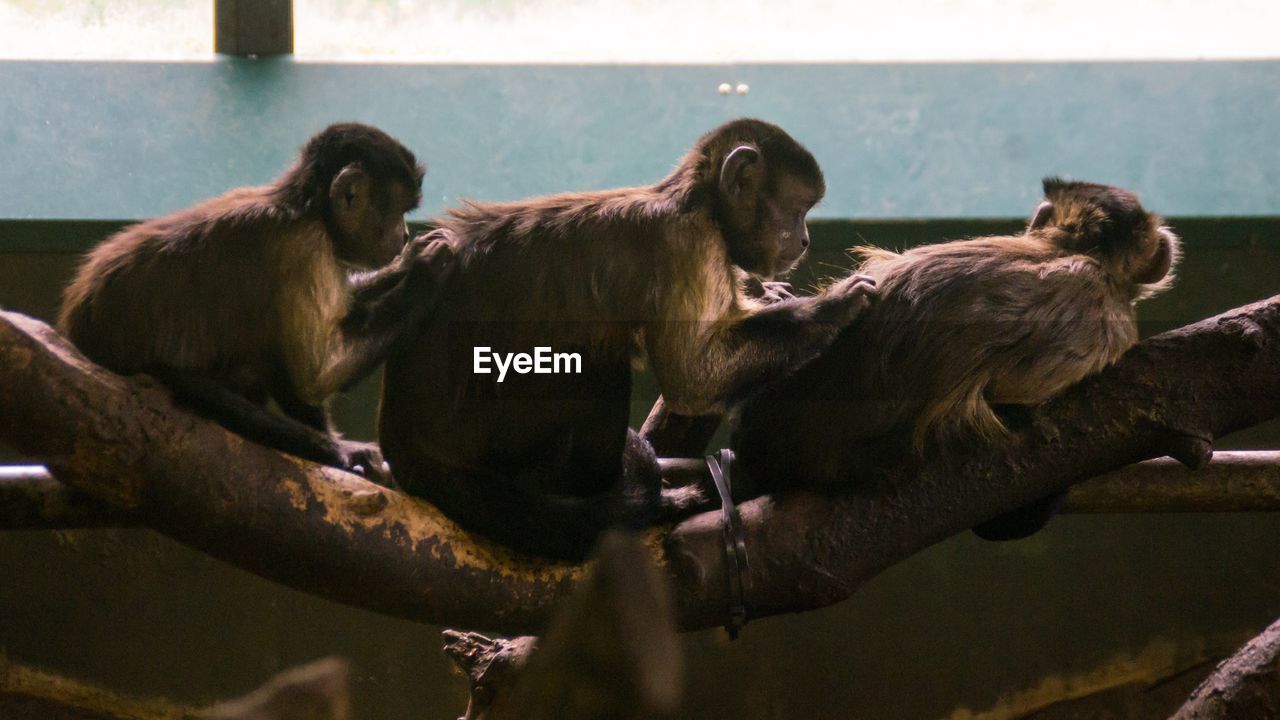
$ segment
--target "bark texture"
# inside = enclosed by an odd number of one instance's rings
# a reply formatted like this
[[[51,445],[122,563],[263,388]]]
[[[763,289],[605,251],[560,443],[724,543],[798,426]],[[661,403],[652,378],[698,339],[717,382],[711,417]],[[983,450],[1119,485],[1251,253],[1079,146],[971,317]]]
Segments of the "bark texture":
[[[543,629],[553,608],[582,578],[582,568],[523,557],[463,532],[428,504],[372,485],[352,475],[300,461],[243,440],[174,406],[164,390],[142,378],[122,378],[91,364],[44,324],[20,315],[0,312],[0,440],[49,465],[57,478],[110,509],[221,559],[299,589],[362,607],[425,622],[518,634]],[[1152,338],[1131,350],[1117,364],[1033,411],[1028,427],[1000,444],[912,465],[876,469],[878,493],[832,497],[801,495],[758,498],[741,506],[750,561],[745,602],[752,617],[813,609],[841,601],[881,570],[956,532],[1110,470],[1165,454],[1198,466],[1207,461],[1213,437],[1270,419],[1280,413],[1280,296]],[[647,534],[645,544],[674,583],[676,621],[685,629],[720,625],[728,607],[719,512],[709,512]]]
[[[1183,706],[1172,716],[1170,720],[1265,720],[1280,717],[1280,621],[1277,621],[1223,662],[1197,687]]]
[[[666,579],[659,573],[644,545],[631,536],[613,530],[602,538],[598,558],[585,580],[558,612],[545,637],[489,638],[478,634],[446,630],[445,651],[468,677],[471,695],[464,720],[656,720],[670,716],[677,710],[683,690],[683,661],[676,633]]]

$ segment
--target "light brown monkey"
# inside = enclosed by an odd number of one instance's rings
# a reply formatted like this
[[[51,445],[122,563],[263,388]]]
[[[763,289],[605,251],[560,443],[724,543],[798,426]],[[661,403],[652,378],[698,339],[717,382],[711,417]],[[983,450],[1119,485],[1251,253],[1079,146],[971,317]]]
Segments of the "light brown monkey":
[[[379,129],[352,123],[332,125],[309,140],[295,165],[269,186],[240,188],[171,215],[130,226],[92,249],[65,292],[58,326],[89,358],[119,373],[151,373],[168,385],[182,402],[248,438],[309,459],[384,478],[383,460],[375,444],[346,440],[332,432],[324,402],[331,395],[369,373],[380,362],[390,345],[432,306],[453,264],[448,245],[423,239],[406,248],[405,213],[418,205],[423,171],[409,151]],[[278,416],[262,407],[270,396],[288,417]],[[385,266],[380,272],[352,277],[352,270]]]
[[[985,442],[1001,438],[1006,428],[993,406],[1037,404],[1112,363],[1139,339],[1134,304],[1170,286],[1181,245],[1159,217],[1144,210],[1134,194],[1115,187],[1049,178],[1044,181],[1045,196],[1022,234],[927,245],[899,253],[873,248],[858,249],[865,258],[858,270],[877,280],[880,298],[819,359],[747,403],[741,412],[732,443],[757,492],[804,488],[856,488],[859,461],[899,454],[905,458],[960,442]]]
[[[463,526],[524,551],[567,558],[582,558],[599,532],[611,524],[643,525],[681,506],[688,496],[660,495],[656,460],[647,444],[628,428],[632,361],[646,356],[667,401],[680,411],[696,414],[721,410],[762,382],[788,372],[820,351],[866,304],[871,287],[864,278],[849,278],[818,297],[760,306],[742,296],[740,270],[767,280],[792,268],[810,243],[804,217],[825,192],[821,171],[810,153],[777,126],[744,118],[705,134],[666,179],[650,186],[554,196],[513,203],[465,205],[438,221],[455,238],[460,268],[431,325],[387,359],[379,437],[404,489],[427,499]],[[507,374],[501,381],[491,361],[478,373],[474,353],[533,353],[536,347],[581,355],[581,371],[568,374]]]

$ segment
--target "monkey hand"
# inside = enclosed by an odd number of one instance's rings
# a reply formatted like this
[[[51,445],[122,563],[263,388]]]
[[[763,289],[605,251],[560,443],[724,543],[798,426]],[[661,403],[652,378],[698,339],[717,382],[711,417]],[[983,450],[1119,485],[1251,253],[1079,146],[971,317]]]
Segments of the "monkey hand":
[[[818,298],[819,307],[816,314],[820,321],[829,322],[838,327],[844,327],[858,317],[870,304],[871,300],[878,292],[875,279],[869,275],[853,274],[828,287]]]
[[[411,287],[436,290],[442,289],[457,267],[457,256],[450,239],[450,234],[443,230],[435,230],[414,238],[407,243],[401,259],[407,264],[407,282]]]
[[[342,468],[361,476],[376,484],[395,489],[399,489],[391,475],[389,466],[384,460],[379,447],[376,443],[339,439],[336,442]]]
[[[796,298],[790,283],[779,281],[763,281],[754,276],[748,276],[744,284],[744,291],[747,297],[758,300],[764,304],[768,305],[785,300]]]

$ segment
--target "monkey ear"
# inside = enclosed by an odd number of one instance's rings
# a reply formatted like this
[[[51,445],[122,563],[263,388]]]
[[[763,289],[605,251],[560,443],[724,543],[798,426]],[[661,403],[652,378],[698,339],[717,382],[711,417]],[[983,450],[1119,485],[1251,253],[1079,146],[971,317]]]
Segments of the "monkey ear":
[[[348,230],[348,224],[355,226],[371,201],[371,179],[361,167],[354,163],[346,166],[334,177],[329,189],[330,210],[344,230]]]
[[[1162,226],[1155,232],[1156,247],[1144,267],[1133,274],[1133,281],[1139,284],[1154,284],[1165,278],[1171,270],[1176,258],[1179,239],[1167,228]]]
[[[753,198],[757,195],[763,183],[763,167],[760,150],[748,145],[739,145],[726,155],[721,168],[719,180],[719,189],[723,196],[730,199],[737,199],[749,193]]]
[[[1054,206],[1052,202],[1045,199],[1036,209],[1033,213],[1029,222],[1028,231],[1033,231],[1041,228],[1047,225],[1053,214]]]

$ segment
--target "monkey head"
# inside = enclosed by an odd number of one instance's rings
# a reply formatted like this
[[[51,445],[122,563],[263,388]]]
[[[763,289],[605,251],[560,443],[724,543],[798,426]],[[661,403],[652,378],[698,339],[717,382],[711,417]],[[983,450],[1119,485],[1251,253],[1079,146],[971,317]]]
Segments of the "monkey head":
[[[357,123],[338,123],[330,126],[312,138],[302,150],[296,164],[279,180],[282,201],[300,214],[319,214],[334,240],[336,254],[340,260],[356,267],[371,268],[385,265],[399,254],[408,237],[404,215],[418,206],[421,199],[421,183],[425,171],[410,151],[392,137],[373,127]]]
[[[806,252],[810,240],[805,220],[808,212],[824,196],[825,186],[820,168],[811,154],[781,129],[758,120],[742,119],[723,125],[702,141],[695,150],[705,153],[707,168],[713,170],[717,218],[727,243],[729,260],[747,272],[766,280],[788,272]]]
[[[1134,300],[1146,298],[1170,286],[1173,281],[1173,270],[1180,255],[1180,241],[1159,216],[1145,211],[1135,194],[1114,186],[1064,180],[1050,177],[1043,181],[1045,197],[1032,214],[1027,233],[1041,236],[1064,250],[1088,255],[1100,262],[1113,280],[1121,285]]]
[[[343,168],[331,183],[329,210],[339,259],[358,267],[371,268],[387,264],[399,254],[408,238],[405,214],[417,206],[417,191],[395,180],[376,180],[356,162]]]

